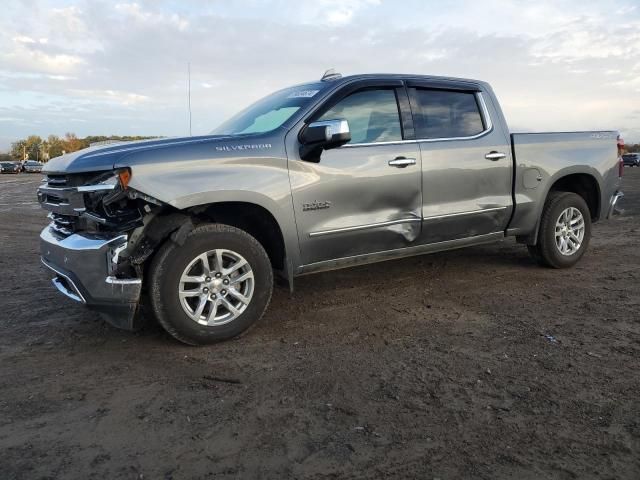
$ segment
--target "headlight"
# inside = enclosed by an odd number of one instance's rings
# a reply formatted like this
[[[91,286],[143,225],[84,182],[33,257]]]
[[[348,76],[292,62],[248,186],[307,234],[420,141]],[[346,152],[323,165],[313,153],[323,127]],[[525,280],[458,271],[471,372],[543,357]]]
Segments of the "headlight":
[[[77,191],[82,192],[91,192],[115,190],[118,186],[123,190],[127,188],[131,177],[131,172],[129,168],[125,168],[106,173],[95,179],[90,184],[77,187]]]

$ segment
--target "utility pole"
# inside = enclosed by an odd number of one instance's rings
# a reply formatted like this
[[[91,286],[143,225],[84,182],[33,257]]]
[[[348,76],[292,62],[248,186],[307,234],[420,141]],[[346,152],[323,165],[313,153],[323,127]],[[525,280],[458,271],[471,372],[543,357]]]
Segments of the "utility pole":
[[[191,90],[190,69],[190,62],[188,62],[188,103],[189,125],[189,136],[192,136],[192,123],[191,104]]]

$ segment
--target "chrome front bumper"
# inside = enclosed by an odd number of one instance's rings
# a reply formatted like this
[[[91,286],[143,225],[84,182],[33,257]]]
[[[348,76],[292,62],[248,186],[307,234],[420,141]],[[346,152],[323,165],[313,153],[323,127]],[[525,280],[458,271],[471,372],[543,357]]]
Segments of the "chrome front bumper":
[[[48,225],[40,234],[41,257],[42,263],[56,274],[52,281],[53,285],[67,297],[100,312],[109,322],[118,327],[128,329],[134,329],[134,320],[140,297],[142,282],[139,278],[116,278],[114,274],[119,254],[127,245],[127,235],[119,235],[109,238],[95,238],[76,233],[66,237],[60,236]]]
[[[611,218],[614,215],[622,212],[618,205],[619,200],[624,196],[623,192],[617,190],[611,198],[609,204],[609,208],[607,214],[607,219]]]

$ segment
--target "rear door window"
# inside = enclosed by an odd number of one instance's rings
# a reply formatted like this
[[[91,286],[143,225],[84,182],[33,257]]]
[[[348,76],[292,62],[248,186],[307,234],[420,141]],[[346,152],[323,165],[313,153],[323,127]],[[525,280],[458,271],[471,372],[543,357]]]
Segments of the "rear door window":
[[[484,132],[485,127],[476,96],[475,92],[465,92],[417,88],[413,97],[417,103],[414,107],[414,120],[416,131],[416,138],[421,139],[434,139],[468,137]]]

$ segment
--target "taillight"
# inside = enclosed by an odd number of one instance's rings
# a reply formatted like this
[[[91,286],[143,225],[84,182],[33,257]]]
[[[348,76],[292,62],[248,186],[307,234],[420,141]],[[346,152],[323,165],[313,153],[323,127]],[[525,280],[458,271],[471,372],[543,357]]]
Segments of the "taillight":
[[[622,157],[619,157],[619,177],[622,178],[624,170],[624,163]]]

